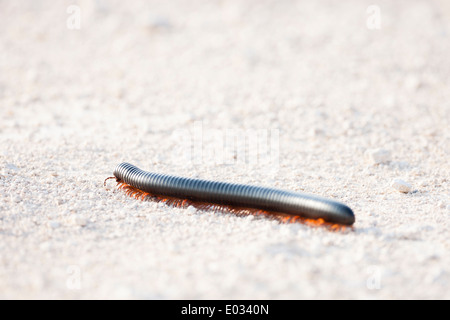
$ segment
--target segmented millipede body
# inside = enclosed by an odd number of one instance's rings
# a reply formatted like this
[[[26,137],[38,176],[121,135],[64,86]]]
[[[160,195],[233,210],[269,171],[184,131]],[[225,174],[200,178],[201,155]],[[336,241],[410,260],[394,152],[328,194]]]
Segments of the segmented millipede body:
[[[272,188],[180,177],[143,171],[135,166],[128,163],[121,163],[114,169],[114,176],[119,184],[119,188],[124,190],[130,195],[143,200],[151,200],[163,202],[178,207],[185,207],[192,205],[198,208],[230,211],[236,213],[272,216],[282,221],[313,220],[326,223],[350,226],[355,222],[354,213],[349,207],[336,201],[308,194],[288,191]]]

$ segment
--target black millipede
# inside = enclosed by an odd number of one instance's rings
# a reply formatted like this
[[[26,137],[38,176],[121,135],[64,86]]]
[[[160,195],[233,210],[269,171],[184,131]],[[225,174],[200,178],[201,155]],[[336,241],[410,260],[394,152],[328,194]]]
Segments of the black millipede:
[[[305,222],[309,224],[329,225],[336,229],[342,226],[351,226],[356,221],[353,211],[346,205],[336,201],[309,194],[282,190],[273,188],[189,178],[180,177],[143,171],[135,166],[128,163],[121,163],[114,169],[114,176],[120,189],[124,190],[129,195],[138,199],[162,202],[177,207],[184,207],[192,206],[202,209],[230,212],[240,215],[246,215],[250,214],[270,217],[285,222]]]

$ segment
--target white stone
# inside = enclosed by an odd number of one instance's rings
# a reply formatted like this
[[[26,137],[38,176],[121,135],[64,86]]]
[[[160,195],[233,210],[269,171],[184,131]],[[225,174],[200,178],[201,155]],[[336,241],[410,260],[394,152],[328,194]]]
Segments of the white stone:
[[[58,228],[59,226],[60,228],[60,223],[56,221],[50,221],[49,224],[50,227],[54,229]]]
[[[398,191],[403,193],[407,193],[411,191],[412,189],[412,185],[405,181],[401,179],[394,179],[391,184],[391,188],[392,187]]]
[[[52,248],[52,244],[48,241],[41,243],[39,247],[40,247],[41,250],[48,250]]]
[[[73,223],[76,225],[83,227],[87,225],[89,221],[85,218],[80,216],[75,216],[73,219]]]
[[[420,78],[414,76],[410,76],[406,78],[404,84],[406,88],[412,91],[415,91],[422,87],[422,82]]]
[[[374,164],[376,164],[387,163],[391,161],[391,155],[390,151],[383,149],[379,148],[381,149],[370,149],[366,150],[364,154],[369,163]]]
[[[18,171],[19,169],[17,166],[11,163],[7,163],[6,166],[6,168],[11,170]]]

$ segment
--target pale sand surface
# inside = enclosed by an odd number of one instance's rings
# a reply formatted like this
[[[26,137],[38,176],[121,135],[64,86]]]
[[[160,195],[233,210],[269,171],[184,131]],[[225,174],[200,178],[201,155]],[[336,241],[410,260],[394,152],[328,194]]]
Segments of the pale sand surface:
[[[69,30],[66,25],[70,1],[23,1],[1,0],[0,13],[0,298],[192,298],[196,299],[405,298],[450,298],[450,149],[450,4],[446,1],[80,1],[81,29]],[[121,192],[103,189],[103,181],[122,160],[156,172],[276,187],[318,194],[342,201],[354,209],[357,219],[352,232],[336,233],[299,224],[279,224],[272,221],[172,208],[128,198]],[[252,161],[221,164],[215,158],[186,162],[186,138],[201,123],[204,148],[214,145],[211,132],[279,132],[278,162],[265,163]],[[371,30],[366,26],[368,6],[374,4],[381,9],[381,29]],[[379,148],[390,151],[390,162],[372,165],[363,154]],[[401,193],[389,186],[397,177],[411,184],[413,192]]]

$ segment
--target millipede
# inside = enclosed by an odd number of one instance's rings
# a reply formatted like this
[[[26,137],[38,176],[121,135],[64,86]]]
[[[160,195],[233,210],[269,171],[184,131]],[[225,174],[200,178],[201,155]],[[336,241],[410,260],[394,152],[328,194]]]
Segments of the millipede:
[[[114,177],[107,178],[104,183],[106,186],[106,180],[116,178],[118,189],[122,190],[128,195],[140,200],[161,202],[173,207],[184,208],[192,206],[198,209],[232,213],[239,216],[253,215],[273,219],[285,223],[293,223],[298,222],[314,226],[326,226],[333,230],[341,230],[354,224],[355,218],[353,211],[346,205],[337,201],[309,194],[289,191],[279,189],[249,185],[190,178],[181,177],[163,174],[148,172],[128,163],[120,163],[114,170]]]

